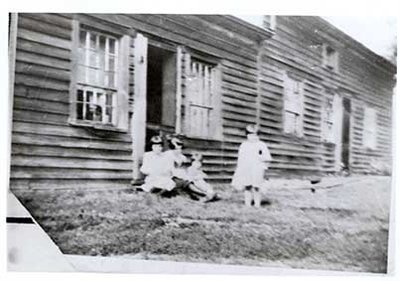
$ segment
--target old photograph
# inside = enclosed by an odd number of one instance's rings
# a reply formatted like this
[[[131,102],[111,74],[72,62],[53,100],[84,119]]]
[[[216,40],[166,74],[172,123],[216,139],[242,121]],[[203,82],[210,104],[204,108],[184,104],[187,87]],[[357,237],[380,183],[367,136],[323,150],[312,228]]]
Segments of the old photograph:
[[[396,84],[396,19],[382,17],[379,21],[388,24],[375,34],[370,30],[371,41],[386,32],[390,38],[383,53],[372,48],[345,29],[351,19],[318,16],[274,15],[94,13],[9,13],[9,83],[12,112],[7,224],[8,271],[146,272],[171,273],[172,268],[164,262],[190,265],[186,273],[206,273],[205,264],[213,268],[213,273],[225,272],[226,268],[246,268],[249,273],[266,268],[317,270],[328,272],[368,273],[388,274],[393,160],[392,148],[393,100]],[[134,268],[138,261],[151,261],[146,270]]]

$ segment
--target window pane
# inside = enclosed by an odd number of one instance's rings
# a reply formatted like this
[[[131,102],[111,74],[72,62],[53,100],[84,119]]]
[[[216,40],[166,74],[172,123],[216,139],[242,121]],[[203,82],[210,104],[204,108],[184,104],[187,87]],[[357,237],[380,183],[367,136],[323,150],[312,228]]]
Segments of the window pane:
[[[97,71],[96,69],[88,68],[87,67],[88,75],[88,83],[91,84],[97,84]]]
[[[100,36],[100,43],[99,47],[100,49],[98,50],[104,53],[105,53],[106,46],[105,48],[106,42],[106,37],[101,35]]]
[[[105,107],[105,94],[100,92],[98,92],[97,95],[97,104],[103,107]]]
[[[83,102],[84,98],[83,100],[83,91],[79,89],[78,91],[77,89],[77,101],[79,102]]]
[[[115,40],[111,38],[109,38],[109,53],[115,54]]]
[[[107,86],[106,85],[105,80],[105,72],[101,70],[99,70],[97,71],[98,77],[98,86],[103,87]]]
[[[109,87],[110,87],[114,88],[115,86],[115,73],[113,72],[107,72],[106,77],[107,75],[107,80],[108,82],[106,86]]]
[[[106,107],[106,120],[103,121],[106,123],[112,123],[112,107]]]
[[[85,80],[85,74],[86,68],[84,66],[78,65],[77,70],[77,82],[83,83],[87,82]]]
[[[106,70],[105,63],[105,54],[102,52],[101,51],[98,55],[98,68],[102,70]]]
[[[93,103],[93,92],[91,91],[87,91],[86,94],[86,101],[90,103]]]
[[[96,49],[96,40],[97,36],[95,34],[91,33],[90,34],[90,44],[89,48],[94,49]]]
[[[93,120],[93,113],[94,109],[92,105],[88,104],[86,104],[86,114],[85,119],[88,120]]]
[[[83,48],[78,48],[78,63],[82,65],[85,65],[86,63],[85,58],[86,60],[85,55],[85,49]]]
[[[111,56],[108,59],[108,70],[111,71],[115,71],[115,57]]]
[[[86,44],[86,31],[82,30],[80,32],[79,47],[81,48],[85,48]]]
[[[106,96],[106,106],[112,106],[112,95],[113,95],[112,93],[108,93]]]
[[[77,112],[77,119],[82,120],[83,118],[83,104],[81,103],[77,103],[77,108],[76,106]]]
[[[103,110],[101,106],[99,105],[94,106],[95,109],[94,112],[93,120],[96,121],[97,121],[101,122],[102,120],[102,112]]]
[[[97,52],[93,51],[89,51],[89,66],[94,67],[98,67],[98,60],[99,54]]]

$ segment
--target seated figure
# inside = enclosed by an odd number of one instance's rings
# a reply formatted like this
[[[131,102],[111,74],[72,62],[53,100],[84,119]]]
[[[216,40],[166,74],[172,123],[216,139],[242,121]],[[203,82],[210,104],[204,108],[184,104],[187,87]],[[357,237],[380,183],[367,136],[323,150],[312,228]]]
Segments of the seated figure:
[[[145,183],[141,187],[141,189],[147,192],[157,189],[161,190],[170,191],[175,188],[175,183],[172,179],[172,170],[170,165],[166,156],[163,152],[162,139],[160,136],[153,136],[150,141],[152,146],[152,151],[145,153],[143,157],[143,163],[140,170],[145,176]]]
[[[210,184],[205,181],[206,175],[202,170],[202,155],[198,153],[194,153],[192,156],[192,161],[191,165],[187,170],[187,175],[189,182],[193,183],[192,190],[201,196],[205,196],[204,201],[209,201],[216,200],[220,199],[218,194],[216,194],[213,188]]]

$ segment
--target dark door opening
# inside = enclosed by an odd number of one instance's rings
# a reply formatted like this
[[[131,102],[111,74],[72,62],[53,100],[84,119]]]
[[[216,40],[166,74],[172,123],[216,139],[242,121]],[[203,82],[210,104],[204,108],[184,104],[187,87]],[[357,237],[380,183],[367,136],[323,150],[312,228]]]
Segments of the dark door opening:
[[[150,45],[148,48],[147,93],[147,110],[146,133],[146,145],[145,150],[150,151],[149,141],[152,136],[157,135],[166,135],[174,132],[175,124],[176,96],[176,53]]]
[[[350,129],[351,123],[350,125],[351,115],[351,100],[348,98],[344,97],[343,100],[343,114],[342,135],[342,157],[343,169],[347,170],[348,171],[349,170],[350,142]]]

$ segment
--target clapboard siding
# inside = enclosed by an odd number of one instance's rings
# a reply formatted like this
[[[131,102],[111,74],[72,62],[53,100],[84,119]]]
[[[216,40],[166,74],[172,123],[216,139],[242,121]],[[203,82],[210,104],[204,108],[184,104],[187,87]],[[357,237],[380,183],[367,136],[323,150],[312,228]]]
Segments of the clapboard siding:
[[[40,189],[105,189],[122,188],[130,186],[130,180],[127,178],[121,178],[116,179],[112,178],[102,179],[94,178],[90,178],[91,173],[86,172],[86,175],[89,175],[84,178],[74,179],[70,178],[64,179],[66,178],[48,178],[44,179],[32,178],[16,178],[12,179],[11,188],[16,189],[33,189],[31,190]]]
[[[359,92],[372,102],[378,104],[383,102],[379,100],[379,95],[377,96],[371,92],[368,92],[369,87],[365,87],[366,85],[371,86],[377,86],[391,90],[387,83],[383,80],[380,84],[378,84],[380,73],[368,71],[364,69],[371,69],[367,60],[362,60],[358,57],[353,56],[347,49],[339,49],[340,57],[340,73],[337,75],[332,75],[330,71],[321,67],[321,47],[313,48],[313,51],[306,53],[311,56],[301,56],[292,50],[306,49],[315,46],[315,40],[321,45],[323,43],[329,43],[329,41],[321,41],[324,40],[317,35],[314,35],[317,39],[305,41],[306,31],[302,30],[301,37],[298,33],[287,33],[287,26],[285,29],[285,24],[290,25],[292,30],[297,29],[300,24],[298,21],[294,22],[284,22],[280,23],[280,27],[277,32],[276,40],[272,40],[269,45],[271,53],[275,53],[293,67],[300,65],[309,72],[313,72],[313,74],[325,79],[330,78],[339,82],[339,86],[344,84],[355,92]],[[308,33],[315,31],[309,26]],[[310,60],[314,55],[314,58],[311,62]],[[291,49],[288,45],[292,45]],[[349,70],[348,66],[352,66]],[[336,80],[334,76],[337,76]],[[369,77],[375,77],[372,79]],[[335,81],[329,81],[332,83]],[[298,38],[293,37],[298,36]]]
[[[304,138],[298,141],[305,143],[310,140],[308,150],[318,153],[322,156],[322,162],[316,158],[315,163],[320,163],[323,172],[334,172],[334,166],[335,144],[324,144],[320,138],[321,134],[321,114],[323,97],[327,94],[320,90],[327,87],[351,94],[353,100],[362,101],[362,105],[353,104],[354,108],[352,120],[350,154],[351,170],[355,172],[361,172],[366,170],[366,165],[375,157],[383,159],[390,159],[391,133],[391,124],[390,115],[382,118],[378,112],[378,143],[376,150],[370,151],[362,147],[363,118],[362,111],[363,106],[373,106],[380,112],[391,111],[391,94],[393,70],[383,69],[381,65],[377,65],[367,57],[342,42],[327,32],[332,27],[327,27],[322,24],[316,25],[311,25],[311,19],[300,17],[278,17],[276,34],[268,42],[264,48],[264,62],[261,80],[262,85],[261,90],[263,95],[267,100],[278,99],[277,109],[282,110],[282,102],[283,84],[282,71],[292,72],[306,81],[304,104]],[[334,73],[322,66],[322,44],[329,44],[339,52],[339,73]],[[265,140],[269,142],[276,132],[269,126],[263,126],[263,116],[261,116],[261,130],[265,132]],[[309,163],[296,155],[292,160],[293,163],[303,163],[311,168],[314,163]],[[276,151],[272,147],[272,153],[278,156],[291,154],[290,150]],[[262,114],[267,111],[267,102],[261,102]],[[276,122],[280,124],[282,130],[282,117],[276,117]],[[273,161],[271,168],[278,168]],[[280,141],[273,144],[279,145]]]
[[[98,140],[92,138],[88,139],[84,137],[78,136],[69,136],[61,135],[63,136],[41,134],[41,132],[23,132],[13,131],[12,142],[14,144],[33,145],[52,146],[56,145],[60,147],[67,148],[76,148],[93,149],[97,149],[103,151],[111,150],[122,151],[128,153],[132,153],[131,147],[131,143],[126,142],[126,143],[100,139]]]
[[[116,35],[131,35],[129,61],[129,93],[130,117],[135,99],[134,37],[139,32],[152,41],[175,47],[181,46],[184,53],[194,52],[207,57],[218,63],[221,74],[220,89],[222,138],[215,140],[187,138],[185,153],[201,152],[204,158],[203,167],[210,181],[217,184],[229,182],[235,169],[239,144],[245,140],[245,127],[251,123],[260,123],[260,138],[269,145],[273,159],[268,174],[272,176],[298,177],[321,173],[335,173],[335,145],[323,142],[321,138],[321,122],[325,97],[332,96],[323,89],[328,88],[352,98],[351,138],[350,151],[351,172],[366,172],[372,159],[391,160],[391,94],[393,69],[367,51],[350,46],[349,39],[343,35],[337,36],[329,25],[315,17],[278,17],[276,33],[270,38],[260,30],[256,30],[247,24],[226,16],[201,15],[81,14],[19,14],[16,55],[13,115],[11,186],[18,188],[58,188],[85,187],[92,188],[128,186],[132,172],[132,142],[130,128],[127,133],[101,131],[69,124],[69,96],[71,77],[72,20],[77,19],[83,24]],[[283,111],[284,75],[286,71],[304,82],[303,137],[297,137],[283,133]],[[364,106],[372,106],[377,109],[378,138],[377,149],[369,150],[362,147]],[[322,67],[322,47],[324,43],[331,45],[339,52],[340,60],[338,74]],[[182,118],[185,118],[185,98],[183,94]],[[184,62],[182,57],[182,81],[185,81]]]
[[[14,98],[11,155],[11,179],[10,184],[12,188],[27,188],[31,187],[48,188],[90,186],[94,182],[108,186],[128,185],[131,179],[132,153],[130,135],[125,133],[114,133],[102,132],[82,127],[73,127],[68,123],[69,113],[69,96],[72,66],[71,62],[72,34],[72,20],[55,14],[19,14],[16,53]]]

